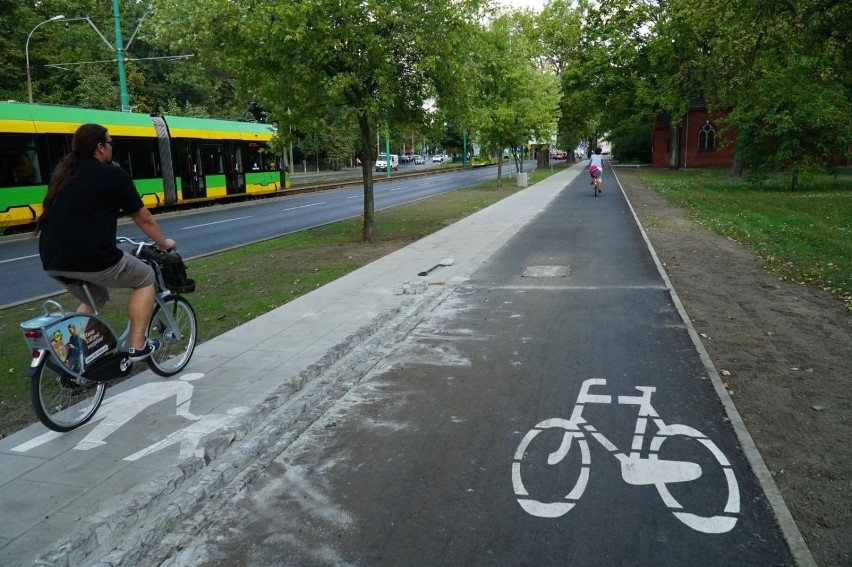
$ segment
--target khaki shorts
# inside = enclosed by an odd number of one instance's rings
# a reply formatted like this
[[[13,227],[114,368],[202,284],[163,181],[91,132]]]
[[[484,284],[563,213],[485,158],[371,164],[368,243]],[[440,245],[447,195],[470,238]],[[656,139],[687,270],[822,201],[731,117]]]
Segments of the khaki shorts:
[[[85,281],[90,284],[89,289],[93,299],[98,306],[109,300],[109,293],[107,288],[129,288],[134,289],[147,287],[155,284],[155,273],[152,267],[125,251],[122,259],[114,265],[106,270],[95,272],[75,272],[69,271],[47,270],[47,275],[61,283],[72,295],[83,303],[90,303],[81,285],[63,283],[62,278]]]

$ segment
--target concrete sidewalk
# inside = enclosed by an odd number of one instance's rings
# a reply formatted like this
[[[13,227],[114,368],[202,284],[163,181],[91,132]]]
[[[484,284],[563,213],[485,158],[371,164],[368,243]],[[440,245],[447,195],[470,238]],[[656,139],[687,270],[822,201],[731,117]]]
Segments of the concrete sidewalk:
[[[153,543],[174,523],[187,516],[206,494],[238,473],[233,462],[248,462],[258,447],[234,446],[228,454],[242,454],[242,459],[217,459],[223,452],[275,415],[275,425],[267,438],[272,442],[309,413],[314,402],[338,383],[324,375],[331,365],[345,356],[353,357],[353,364],[372,365],[382,353],[372,348],[359,360],[359,347],[415,325],[418,317],[478,269],[521,228],[531,221],[584,167],[578,164],[463,220],[198,347],[183,376],[166,380],[147,372],[113,388],[92,422],[73,432],[58,435],[37,424],[0,441],[0,507],[4,520],[0,529],[0,565],[78,565],[96,562],[122,563],[129,548]],[[423,279],[416,275],[449,255],[455,259],[453,266],[441,267]]]

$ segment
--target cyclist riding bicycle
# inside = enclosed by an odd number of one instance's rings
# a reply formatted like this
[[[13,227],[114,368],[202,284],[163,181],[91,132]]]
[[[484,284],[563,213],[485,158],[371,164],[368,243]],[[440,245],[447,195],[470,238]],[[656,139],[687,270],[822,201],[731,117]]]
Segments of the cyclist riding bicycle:
[[[590,175],[592,178],[592,183],[595,187],[598,193],[601,193],[602,183],[603,159],[601,147],[597,147],[594,151],[590,158],[589,169]]]
[[[40,235],[39,250],[43,268],[48,276],[60,282],[81,304],[78,311],[88,313],[93,311],[82,288],[76,281],[89,281],[93,299],[99,310],[109,299],[108,288],[130,288],[127,311],[130,322],[130,340],[129,357],[131,361],[143,360],[160,347],[159,342],[145,337],[145,330],[155,304],[155,273],[150,266],[116,246],[117,219],[120,213],[127,213],[145,234],[164,250],[176,249],[176,241],[164,237],[157,222],[141,200],[130,177],[122,168],[112,166],[113,142],[105,127],[95,124],[84,124],[75,131],[72,141],[72,151],[60,161],[51,177],[35,233]]]

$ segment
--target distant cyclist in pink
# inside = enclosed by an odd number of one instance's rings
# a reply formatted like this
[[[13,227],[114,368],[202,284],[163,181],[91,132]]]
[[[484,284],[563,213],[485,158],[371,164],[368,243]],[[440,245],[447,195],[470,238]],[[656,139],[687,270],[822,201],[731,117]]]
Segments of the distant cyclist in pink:
[[[592,178],[592,183],[599,194],[601,192],[602,182],[603,160],[602,151],[602,147],[597,147],[594,151],[590,158],[589,171],[590,175]]]

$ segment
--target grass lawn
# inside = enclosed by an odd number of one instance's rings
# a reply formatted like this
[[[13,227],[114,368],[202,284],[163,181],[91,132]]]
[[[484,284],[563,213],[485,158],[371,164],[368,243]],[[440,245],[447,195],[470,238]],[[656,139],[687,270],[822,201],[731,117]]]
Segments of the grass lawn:
[[[639,175],[641,181],[677,205],[688,210],[694,220],[707,228],[751,247],[765,262],[765,268],[782,279],[826,289],[844,301],[847,309],[852,313],[852,170],[846,169],[835,175],[818,175],[803,184],[799,191],[787,191],[788,182],[780,178],[772,179],[756,184],[730,179],[726,170],[644,170]]]

